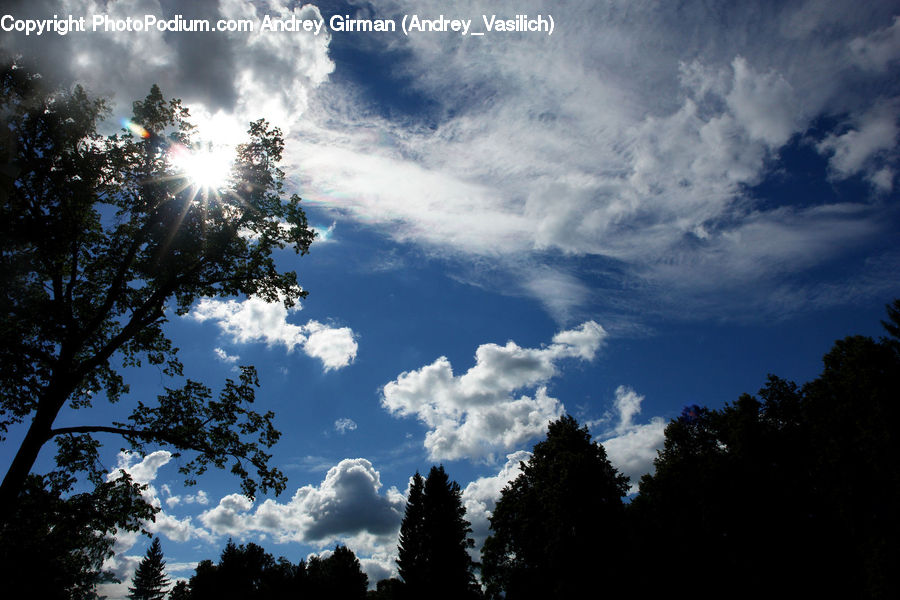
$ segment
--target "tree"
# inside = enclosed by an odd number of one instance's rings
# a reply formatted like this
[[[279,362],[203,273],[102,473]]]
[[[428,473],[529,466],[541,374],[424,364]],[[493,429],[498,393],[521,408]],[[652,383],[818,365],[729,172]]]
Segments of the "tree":
[[[181,580],[174,585],[168,596],[168,600],[191,600],[192,597],[190,588],[187,582]]]
[[[401,580],[394,578],[384,579],[378,581],[375,590],[371,590],[367,592],[367,600],[399,600],[403,597],[404,584]]]
[[[451,481],[442,466],[433,466],[424,482],[418,473],[413,477],[401,530],[400,543],[398,549],[398,568],[404,581],[404,592],[408,598],[426,597],[433,598],[466,598],[477,597],[480,593],[474,575],[475,564],[467,550],[474,546],[474,541],[467,536],[471,533],[470,523],[465,520],[465,508],[462,503],[460,486],[455,481]]]
[[[352,550],[344,546],[338,545],[330,556],[323,559],[315,556],[310,557],[307,566],[308,588],[313,598],[327,598],[331,600],[363,600],[366,596],[366,592],[368,585],[368,576],[362,571],[359,561]]]
[[[190,581],[191,599],[196,600],[278,600],[301,597],[306,589],[306,566],[302,561],[296,566],[282,556],[277,560],[260,546],[253,543],[237,545],[230,539],[222,552],[218,564],[214,564],[209,560],[200,561]]]
[[[165,563],[158,536],[154,537],[153,541],[146,554],[136,570],[132,580],[132,584],[129,588],[129,600],[163,600],[166,596],[166,589],[169,585],[169,581],[165,574]]]
[[[772,375],[756,397],[745,394],[718,410],[692,406],[666,427],[664,447],[655,461],[655,474],[642,477],[640,492],[630,507],[638,548],[667,548],[664,554],[637,557],[639,566],[656,574],[645,591],[649,595],[688,595],[699,598],[742,597],[846,597],[891,598],[900,594],[896,565],[900,559],[900,524],[895,507],[900,503],[900,473],[895,458],[900,452],[900,440],[895,425],[900,417],[897,400],[900,395],[900,302],[888,307],[887,337],[879,341],[859,335],[838,340],[825,356],[822,375],[800,387]]]
[[[139,486],[120,480],[102,483],[91,490],[64,496],[60,491],[70,489],[70,476],[58,472],[45,476],[30,475],[12,515],[8,515],[0,544],[0,576],[5,594],[12,598],[32,597],[61,600],[85,600],[98,598],[95,589],[97,584],[115,581],[112,573],[102,569],[103,562],[112,555],[114,537],[110,535],[116,530],[136,530],[142,521],[153,516],[152,507],[141,500]]]
[[[408,494],[404,518],[401,523],[399,536],[397,566],[399,574],[408,589],[413,590],[422,590],[425,584],[423,579],[425,574],[426,542],[424,527],[425,508],[424,503],[424,480],[417,471],[413,477]]]
[[[484,544],[482,573],[489,597],[522,598],[580,598],[590,591],[592,597],[602,593],[614,596],[624,585],[619,581],[624,543],[624,513],[622,500],[628,489],[628,478],[622,475],[609,463],[603,446],[593,442],[586,427],[579,427],[574,418],[566,416],[550,424],[546,439],[535,445],[532,458],[522,465],[522,473],[503,490],[491,518],[491,534]]]
[[[252,497],[258,489],[282,491],[285,480],[264,451],[278,439],[271,412],[260,414],[248,409],[258,382],[253,367],[244,367],[237,382],[227,379],[217,399],[206,385],[190,380],[168,389],[153,402],[141,398],[126,421],[54,427],[60,411],[85,409],[100,401],[118,402],[130,392],[122,370],[148,363],[172,378],[181,378],[184,369],[162,327],[170,314],[184,315],[199,297],[254,295],[289,306],[304,295],[293,272],[279,272],[272,252],[287,245],[305,255],[313,238],[297,196],[284,200],[283,173],[277,166],[284,144],[281,132],[262,120],[250,124],[248,142],[238,147],[229,186],[216,191],[192,186],[170,157],[172,148],[192,149],[190,116],[179,100],[166,101],[155,85],[144,101],[135,102],[129,129],[111,137],[98,134],[97,125],[110,111],[104,101],[90,98],[81,88],[49,90],[40,77],[14,63],[6,63],[0,75],[0,111],[10,135],[2,138],[16,178],[4,182],[0,215],[0,311],[0,437],[14,424],[30,419],[28,430],[0,486],[0,515],[10,515],[38,455],[48,440],[58,441],[57,465],[66,472],[85,472],[95,485],[103,481],[96,434],[120,436],[133,451],[144,454],[150,444],[194,453],[181,468],[189,483],[210,465],[227,466],[240,477],[244,493]]]

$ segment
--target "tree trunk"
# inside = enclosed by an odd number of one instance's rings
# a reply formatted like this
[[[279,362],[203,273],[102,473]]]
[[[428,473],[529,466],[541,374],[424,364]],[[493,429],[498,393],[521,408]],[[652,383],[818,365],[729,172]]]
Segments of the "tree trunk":
[[[49,438],[53,423],[62,404],[52,403],[43,408],[39,407],[28,431],[0,486],[0,522],[8,520],[14,512],[18,498],[24,486],[27,477],[31,471],[42,447]]]

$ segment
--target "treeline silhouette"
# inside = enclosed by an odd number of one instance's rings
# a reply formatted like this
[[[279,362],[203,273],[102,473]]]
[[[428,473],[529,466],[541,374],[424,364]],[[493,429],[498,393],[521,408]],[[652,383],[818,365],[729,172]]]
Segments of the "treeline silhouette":
[[[900,598],[900,485],[898,415],[900,399],[900,299],[889,305],[884,338],[853,336],[837,341],[825,357],[822,374],[802,387],[771,374],[757,396],[745,395],[717,410],[692,404],[668,423],[653,473],[642,476],[638,493],[628,502],[628,480],[611,465],[602,445],[593,441],[587,428],[568,415],[552,423],[518,476],[504,488],[491,517],[491,529],[477,564],[459,487],[441,466],[432,467],[427,476],[413,475],[399,538],[397,566],[399,578],[383,580],[367,592],[368,580],[352,550],[339,545],[329,556],[294,563],[274,558],[258,545],[228,543],[217,563],[202,561],[189,581],[179,581],[166,596],[175,600],[367,598],[380,600],[504,598],[510,600],[589,598]],[[132,598],[165,598],[162,556],[155,542],[141,566],[131,588]],[[13,548],[6,547],[3,559],[15,563]]]
[[[491,518],[491,534],[483,547],[481,566],[471,559],[472,542],[458,483],[450,481],[443,467],[433,467],[426,478],[414,474],[398,543],[398,579],[382,580],[369,593],[351,551],[340,547],[324,564],[342,552],[341,575],[354,582],[351,587],[323,578],[318,589],[288,584],[277,594],[269,581],[311,581],[313,566],[261,558],[232,572],[226,555],[263,551],[255,545],[226,548],[218,567],[205,560],[179,598],[231,597],[416,599],[425,598],[555,599],[624,597],[651,598],[897,598],[900,567],[898,407],[900,400],[900,302],[888,306],[887,336],[878,340],[858,335],[839,340],[824,358],[824,370],[818,378],[801,386],[772,375],[756,396],[745,395],[717,410],[691,404],[666,426],[664,446],[655,461],[655,473],[642,476],[638,494],[627,502],[628,480],[610,464],[604,449],[569,415],[550,424],[546,439],[535,445],[532,458],[522,464],[522,473],[504,489]],[[231,577],[213,593],[200,592],[202,580]],[[480,567],[481,587],[474,575]]]

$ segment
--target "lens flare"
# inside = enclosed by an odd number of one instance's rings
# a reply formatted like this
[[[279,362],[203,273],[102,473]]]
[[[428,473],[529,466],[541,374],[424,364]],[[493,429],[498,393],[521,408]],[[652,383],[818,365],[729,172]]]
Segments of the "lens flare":
[[[126,119],[122,119],[121,122],[124,128],[128,130],[137,136],[145,139],[150,137],[150,133],[144,128],[140,125],[131,121]]]

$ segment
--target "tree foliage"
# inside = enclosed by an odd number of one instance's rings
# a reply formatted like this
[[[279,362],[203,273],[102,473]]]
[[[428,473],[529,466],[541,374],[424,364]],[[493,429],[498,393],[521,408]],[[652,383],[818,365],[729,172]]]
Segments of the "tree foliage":
[[[0,505],[8,515],[42,446],[54,437],[64,449],[58,455],[59,465],[72,471],[96,467],[97,434],[121,435],[132,450],[143,453],[148,445],[170,447],[177,453],[190,450],[195,457],[181,468],[190,479],[210,465],[229,466],[240,477],[245,494],[284,488],[284,475],[268,465],[266,449],[278,438],[270,413],[260,414],[249,410],[257,383],[253,368],[244,368],[238,382],[227,380],[216,401],[210,388],[191,379],[168,388],[153,402],[142,398],[126,421],[53,428],[60,411],[87,409],[99,401],[118,402],[130,392],[122,369],[150,364],[178,383],[184,369],[163,327],[170,315],[184,315],[199,297],[252,295],[290,305],[304,295],[293,272],[279,272],[272,252],[287,245],[305,254],[313,238],[297,196],[284,199],[283,173],[277,166],[284,144],[281,132],[262,120],[250,124],[247,142],[237,148],[231,183],[221,190],[198,190],[179,172],[169,153],[174,146],[190,151],[192,130],[188,112],[178,100],[166,100],[155,85],[145,100],[134,102],[131,128],[107,137],[98,132],[98,125],[110,111],[104,101],[92,98],[82,89],[48,89],[40,77],[11,62],[0,73],[0,112],[9,135],[2,138],[13,180],[4,182],[0,218],[0,311],[0,437],[11,425],[29,420],[28,431],[0,487]]]
[[[486,540],[483,551],[483,577],[489,597],[522,598],[581,598],[586,592],[616,594],[620,585],[616,579],[623,564],[621,558],[625,539],[623,498],[627,491],[628,480],[611,465],[602,446],[593,442],[586,427],[579,427],[574,418],[566,416],[550,424],[546,439],[535,445],[532,458],[522,464],[522,473],[504,489],[491,518],[491,536]]]
[[[408,494],[405,512],[401,525],[398,541],[398,555],[397,562],[399,575],[408,588],[414,590],[424,588],[425,584],[424,578],[426,571],[426,535],[424,529],[425,508],[424,503],[424,480],[417,471],[413,477]]]
[[[368,585],[368,576],[362,572],[360,564],[354,553],[348,547],[339,545],[335,549],[331,555],[323,559],[315,556],[310,557],[307,563],[307,572],[308,588],[310,596],[316,598],[326,598],[336,600],[360,600],[366,597],[366,592]]]
[[[465,518],[465,512],[458,483],[450,480],[443,466],[433,466],[424,480],[416,473],[411,484],[406,511],[401,527],[400,543],[398,549],[398,568],[404,583],[404,594],[410,598],[468,598],[477,597],[481,594],[474,575],[476,565],[468,552],[475,542],[468,536],[471,532],[470,524]]]
[[[159,538],[155,537],[133,576],[128,598],[132,600],[163,600],[166,596],[166,592],[169,585],[169,581],[165,573],[165,564]]]
[[[637,561],[659,574],[645,590],[649,594],[681,592],[704,598],[721,597],[724,589],[733,597],[846,597],[891,598],[900,593],[896,566],[900,560],[900,523],[895,506],[900,505],[900,474],[895,457],[900,455],[900,438],[896,431],[900,393],[900,303],[888,306],[887,337],[878,341],[860,335],[838,340],[825,358],[823,374],[801,387],[772,375],[757,397],[746,395],[718,410],[691,407],[668,425],[654,475],[645,475],[631,509]],[[653,547],[669,549],[649,563],[639,552]],[[702,576],[683,577],[702,565]]]
[[[98,598],[95,589],[97,584],[114,581],[113,574],[102,569],[104,561],[113,555],[113,534],[118,530],[137,530],[143,520],[153,517],[152,507],[140,499],[140,487],[125,476],[110,482],[103,482],[89,491],[63,495],[62,490],[69,490],[71,476],[62,472],[55,472],[45,476],[30,475],[13,511],[7,520],[0,543],[0,576],[5,594],[12,598],[34,597],[47,599],[85,600]]]
[[[282,557],[277,560],[260,546],[252,543],[237,545],[229,541],[216,564],[209,560],[202,561],[197,567],[187,588],[179,591],[192,600],[292,600],[300,598],[315,600],[361,600],[366,597],[368,578],[362,571],[358,560],[353,552],[344,546],[337,546],[331,554],[324,558],[313,556],[307,562],[301,561],[295,564]]]

